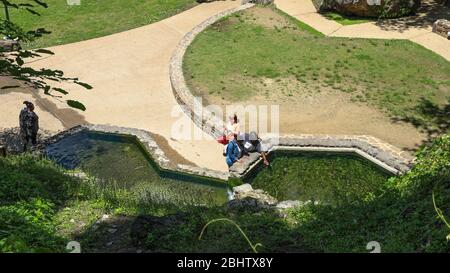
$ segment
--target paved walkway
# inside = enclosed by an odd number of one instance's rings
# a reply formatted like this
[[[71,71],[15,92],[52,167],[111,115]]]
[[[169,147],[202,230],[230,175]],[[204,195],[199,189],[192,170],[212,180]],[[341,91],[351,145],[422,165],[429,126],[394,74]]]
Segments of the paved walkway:
[[[437,19],[443,18],[450,20],[450,9],[444,8],[439,9],[430,1],[425,3],[423,10],[416,16],[404,18],[377,21],[359,24],[344,26],[332,20],[328,19],[317,12],[311,0],[275,0],[276,6],[283,11],[323,33],[328,36],[339,37],[371,38],[390,39],[408,39],[421,45],[435,52],[450,61],[450,41],[432,32],[432,23]]]
[[[220,145],[207,135],[205,140],[185,140],[172,134],[172,125],[176,123],[190,127],[198,135],[202,135],[201,130],[194,126],[190,119],[179,111],[181,117],[173,117],[171,113],[179,107],[173,96],[169,79],[169,61],[174,50],[183,36],[198,24],[217,13],[240,5],[240,1],[221,1],[199,5],[177,15],[151,25],[104,37],[51,48],[55,55],[28,64],[35,68],[45,68],[62,69],[69,77],[74,76],[93,86],[93,90],[86,90],[73,84],[64,86],[71,93],[67,98],[78,100],[85,104],[87,111],[80,113],[86,122],[94,124],[106,124],[143,129],[160,134],[168,140],[170,146],[187,159],[202,167],[206,167],[216,170],[227,170]],[[8,107],[0,107],[0,128],[15,127],[22,101],[30,98],[24,93],[10,93],[2,96],[2,102],[7,101]],[[36,109],[41,116],[41,128],[50,130],[63,129],[63,125],[58,119],[50,117],[45,111],[46,107]],[[56,102],[56,109],[68,109],[64,102]]]

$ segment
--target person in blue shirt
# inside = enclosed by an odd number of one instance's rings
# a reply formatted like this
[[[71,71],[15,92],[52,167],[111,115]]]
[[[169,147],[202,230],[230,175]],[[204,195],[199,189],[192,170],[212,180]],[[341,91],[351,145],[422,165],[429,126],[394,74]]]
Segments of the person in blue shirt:
[[[238,144],[236,140],[233,135],[231,135],[227,138],[229,138],[229,143],[227,144],[225,154],[226,158],[226,162],[229,168],[237,161],[238,161],[240,154],[240,149]]]

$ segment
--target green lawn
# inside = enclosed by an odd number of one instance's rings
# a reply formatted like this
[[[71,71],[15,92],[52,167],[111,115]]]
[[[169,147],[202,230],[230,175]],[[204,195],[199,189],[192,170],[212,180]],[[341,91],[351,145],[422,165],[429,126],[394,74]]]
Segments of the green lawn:
[[[51,34],[29,45],[30,48],[44,47],[70,43],[103,36],[127,30],[156,22],[197,5],[195,0],[85,0],[81,0],[81,5],[77,6],[71,6],[67,4],[66,0],[45,0],[49,7],[46,9],[41,7],[36,9],[42,16],[35,16],[25,11],[18,12],[14,10],[11,11],[11,20],[18,24],[26,30],[30,30],[43,27],[52,32]],[[3,10],[0,15],[4,16]],[[19,2],[15,0],[11,2]]]
[[[365,23],[373,21],[373,20],[365,18],[359,17],[355,17],[342,15],[334,12],[326,12],[322,14],[327,18],[331,20],[333,20],[343,25],[349,25]]]
[[[258,7],[231,16],[218,22],[199,35],[188,50],[184,60],[184,72],[187,80],[193,91],[209,102],[224,103],[252,100],[271,101],[275,96],[279,100],[288,102],[308,94],[317,94],[322,91],[350,94],[352,101],[371,105],[385,111],[391,116],[426,120],[430,124],[438,125],[442,120],[435,121],[434,112],[444,111],[442,107],[446,106],[450,97],[450,63],[436,54],[410,41],[402,40],[357,39],[326,37],[320,35],[274,9]]]

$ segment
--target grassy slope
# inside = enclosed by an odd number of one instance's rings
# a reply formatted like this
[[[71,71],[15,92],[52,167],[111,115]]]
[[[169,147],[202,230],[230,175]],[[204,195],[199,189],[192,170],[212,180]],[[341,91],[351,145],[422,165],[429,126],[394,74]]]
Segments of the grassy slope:
[[[30,30],[40,28],[44,28],[53,32],[42,39],[40,39],[27,46],[31,48],[44,47],[70,43],[103,36],[127,30],[156,22],[192,7],[197,4],[195,0],[132,0],[127,1],[121,0],[81,0],[81,5],[77,6],[68,6],[65,0],[46,0],[45,2],[50,6],[47,9],[41,8],[36,9],[42,16],[35,16],[25,11],[11,11],[11,20],[19,25],[26,30]]]
[[[446,217],[450,217],[450,135],[446,135],[436,141],[432,147],[422,151],[413,170],[402,177],[391,179],[377,191],[359,200],[336,207],[321,205],[311,205],[290,211],[285,219],[271,212],[229,211],[225,207],[208,208],[193,207],[180,209],[158,206],[142,206],[127,199],[128,195],[123,192],[95,194],[79,185],[79,180],[66,175],[64,170],[45,160],[36,160],[26,155],[0,159],[0,252],[51,251],[63,251],[66,243],[75,238],[81,241],[84,251],[94,251],[100,246],[104,247],[112,239],[104,238],[110,233],[105,229],[90,229],[93,223],[105,213],[133,216],[137,214],[166,215],[178,210],[184,210],[186,222],[167,229],[150,231],[142,248],[152,251],[187,252],[251,252],[250,248],[237,230],[229,224],[219,223],[211,225],[200,242],[197,238],[204,224],[215,218],[227,217],[236,221],[247,234],[253,243],[262,243],[259,252],[300,252],[304,251],[331,252],[368,252],[365,247],[369,241],[379,241],[383,252],[450,252],[450,245],[445,238],[450,231],[436,215],[430,194],[435,189],[437,205]],[[126,231],[123,238],[128,249],[131,245]]]
[[[223,210],[193,210],[188,213],[189,222],[166,232],[155,231],[150,233],[147,242],[147,246],[158,251],[189,251],[202,252],[206,251],[247,252],[251,251],[240,233],[230,224],[219,223],[211,226],[202,241],[196,240],[195,236],[206,222],[214,218],[228,217],[236,221],[247,234],[253,243],[263,243],[259,251],[278,252],[299,252],[306,251],[329,252],[368,252],[365,247],[369,241],[378,241],[381,245],[381,252],[450,252],[450,244],[445,239],[450,230],[441,220],[437,219],[432,202],[432,190],[435,189],[437,204],[448,218],[450,214],[450,150],[450,135],[446,135],[435,142],[433,147],[425,150],[419,155],[416,167],[406,175],[389,181],[376,192],[360,200],[334,208],[324,205],[312,205],[290,211],[284,220],[271,213],[229,212]]]
[[[435,110],[448,104],[450,93],[450,62],[414,43],[403,40],[356,39],[325,37],[318,35],[309,28],[294,21],[283,27],[268,27],[258,23],[258,16],[252,9],[228,18],[217,23],[198,36],[187,52],[184,66],[186,78],[195,92],[210,101],[235,102],[263,96],[270,101],[274,93],[287,101],[309,92],[315,93],[325,90],[350,93],[353,100],[376,106],[391,115],[403,118],[427,119],[429,124],[438,124],[427,115],[427,102]],[[280,88],[265,87],[264,80],[272,79]],[[271,17],[276,18],[278,11],[274,11]]]

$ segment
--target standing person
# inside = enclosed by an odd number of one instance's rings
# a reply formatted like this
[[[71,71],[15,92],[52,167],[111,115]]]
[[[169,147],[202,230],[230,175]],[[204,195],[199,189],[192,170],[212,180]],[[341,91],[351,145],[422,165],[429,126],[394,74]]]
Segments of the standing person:
[[[22,142],[25,146],[25,144],[27,140],[26,123],[26,119],[28,112],[28,104],[31,102],[25,101],[23,102],[24,106],[20,112],[19,117],[20,135]],[[25,147],[24,145],[24,151],[25,149],[26,145]]]
[[[27,105],[27,111],[25,115],[24,121],[25,129],[25,133],[24,152],[28,147],[29,149],[29,144],[35,145],[37,142],[37,135],[39,128],[39,119],[38,115],[34,112],[35,107],[34,107],[33,103],[29,102]]]

